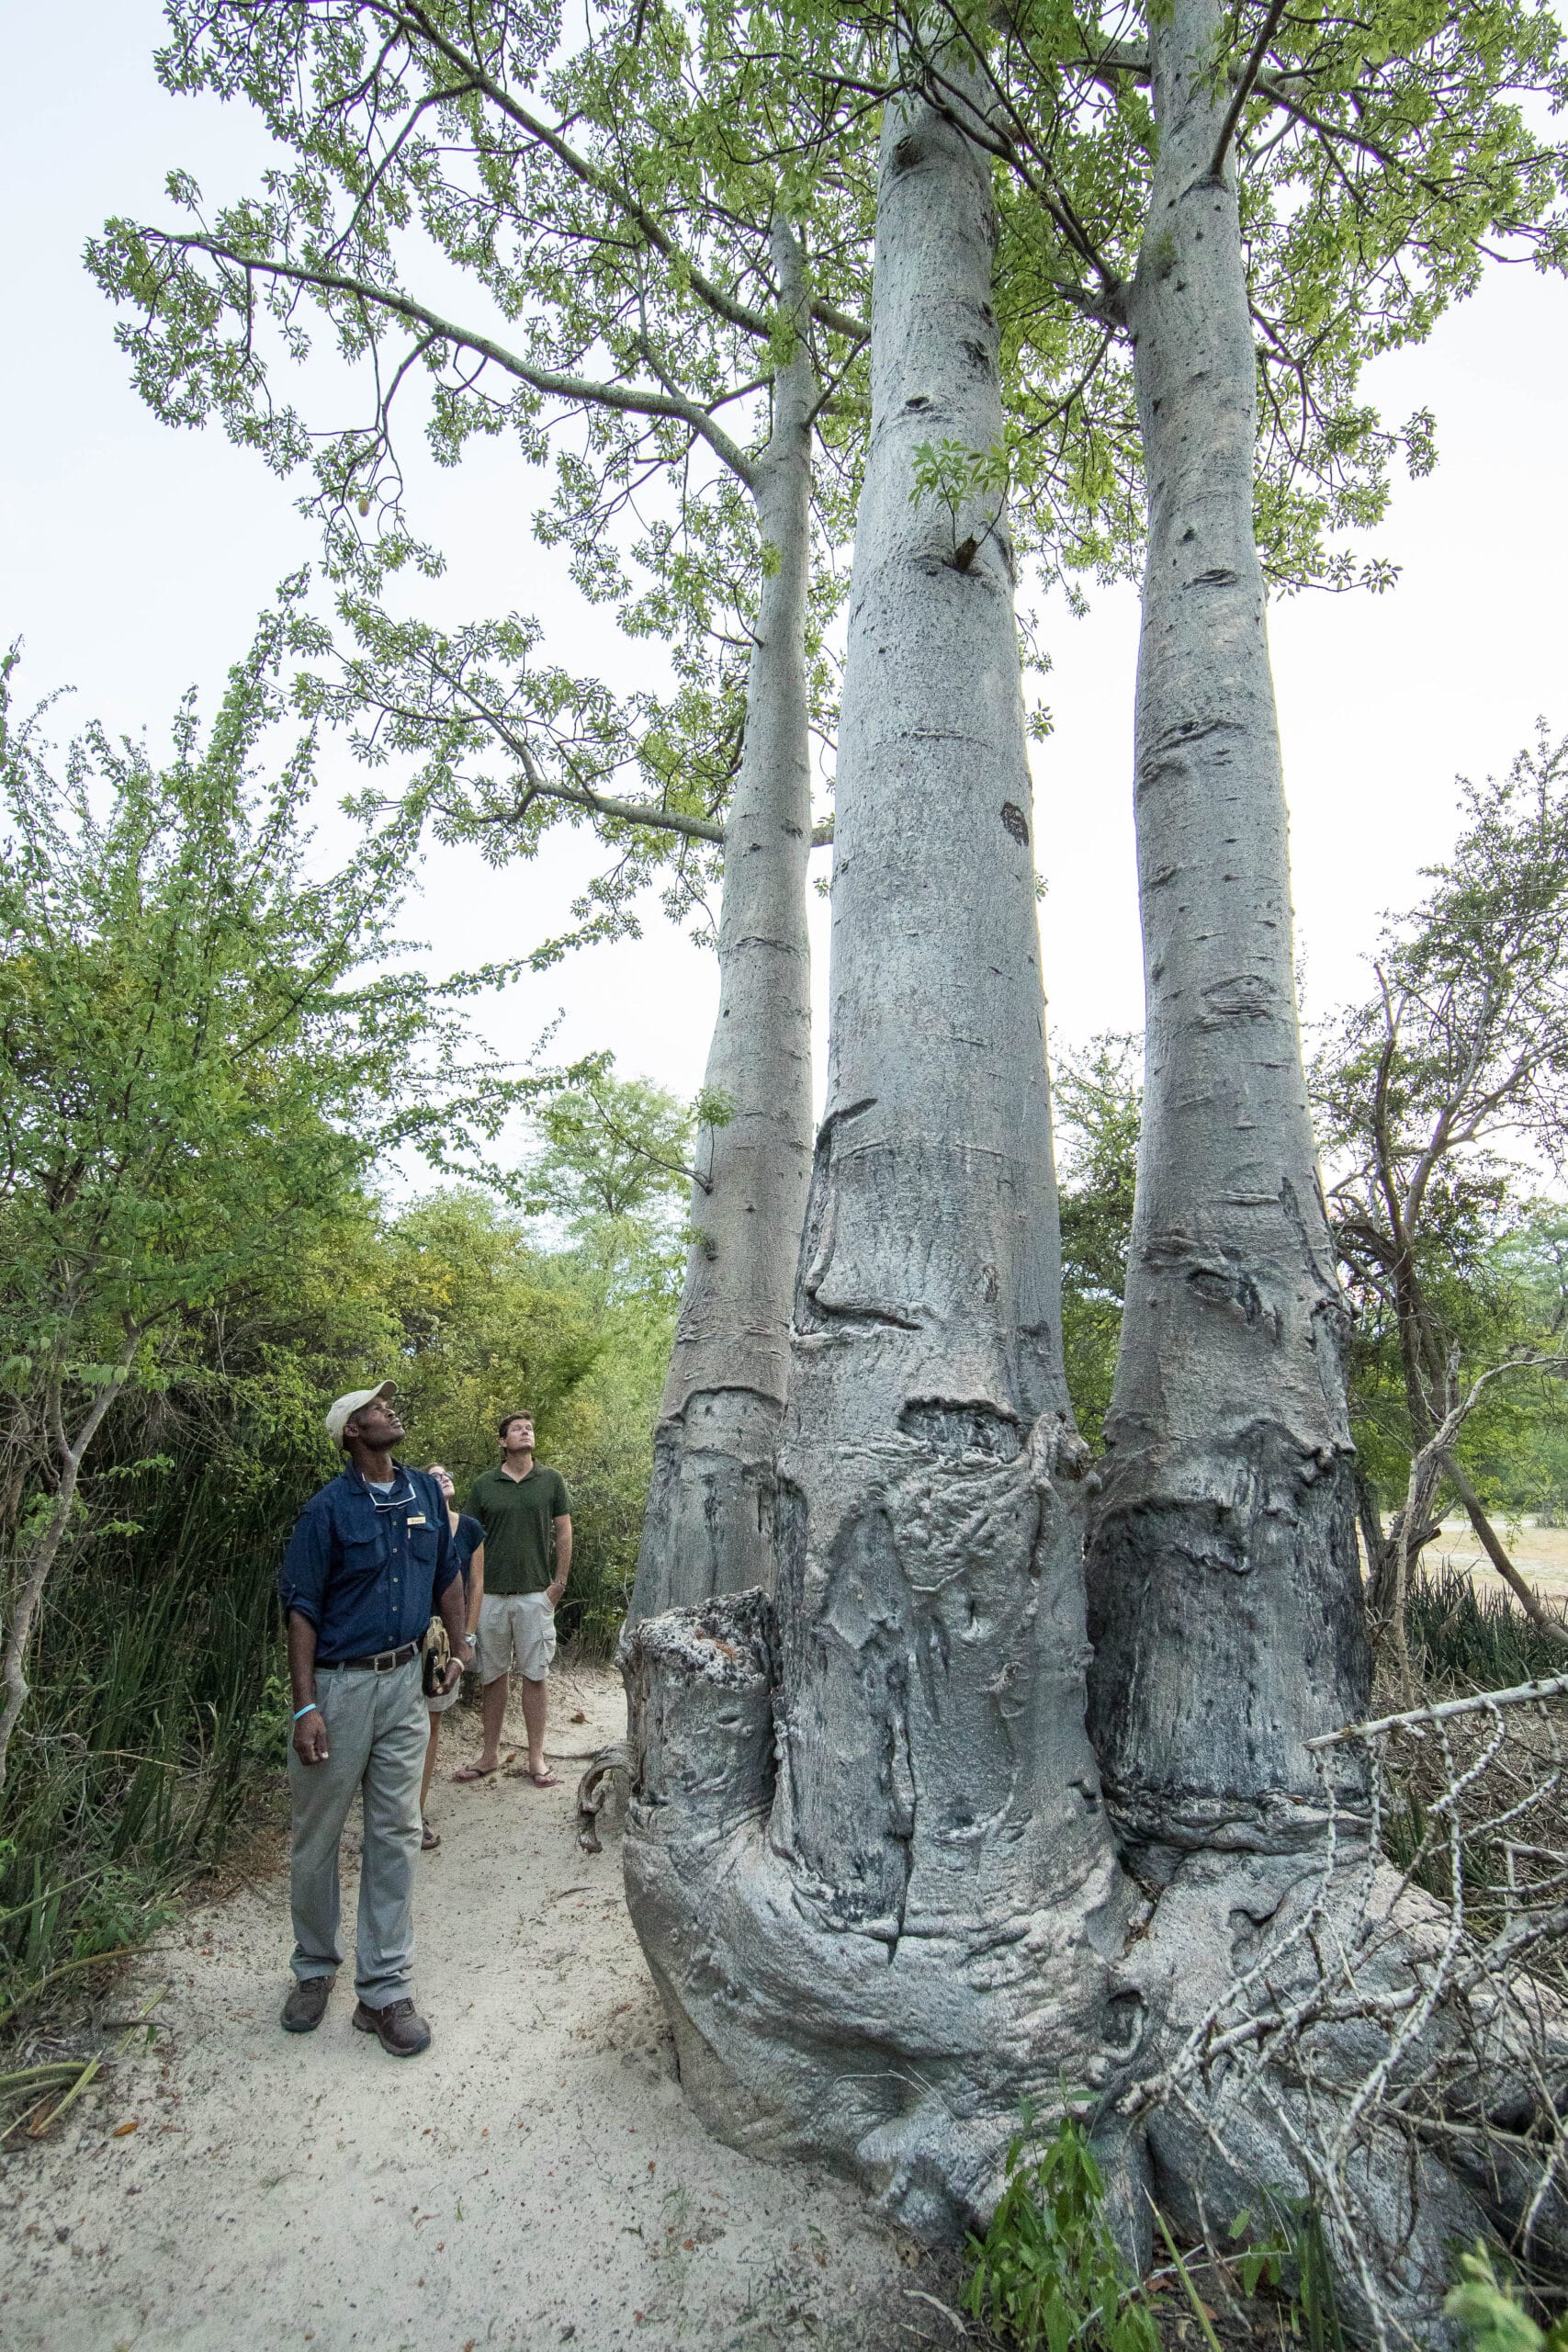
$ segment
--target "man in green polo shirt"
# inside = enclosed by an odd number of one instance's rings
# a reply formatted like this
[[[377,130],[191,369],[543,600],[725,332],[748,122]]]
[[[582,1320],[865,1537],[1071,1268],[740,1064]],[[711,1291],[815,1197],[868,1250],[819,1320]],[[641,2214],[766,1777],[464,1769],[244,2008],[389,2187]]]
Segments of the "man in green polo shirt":
[[[559,1472],[534,1461],[535,1429],[531,1413],[515,1411],[499,1422],[502,1461],[476,1479],[467,1508],[485,1529],[485,1584],[477,1642],[482,1692],[483,1746],[480,1758],[453,1775],[457,1781],[487,1779],[498,1771],[510,1674],[518,1671],[528,1746],[526,1775],[539,1788],[559,1784],[547,1765],[544,1747],[548,1667],[556,1647],[554,1611],[566,1588],[573,1544],[570,1496]]]

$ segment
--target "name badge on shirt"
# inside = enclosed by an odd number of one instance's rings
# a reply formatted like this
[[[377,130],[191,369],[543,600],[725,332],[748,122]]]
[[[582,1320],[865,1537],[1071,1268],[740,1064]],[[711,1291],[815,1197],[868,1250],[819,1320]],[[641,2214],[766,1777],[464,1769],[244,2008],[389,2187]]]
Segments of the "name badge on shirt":
[[[429,1524],[427,1518],[423,1513],[410,1513],[406,1522],[409,1527],[423,1527]]]

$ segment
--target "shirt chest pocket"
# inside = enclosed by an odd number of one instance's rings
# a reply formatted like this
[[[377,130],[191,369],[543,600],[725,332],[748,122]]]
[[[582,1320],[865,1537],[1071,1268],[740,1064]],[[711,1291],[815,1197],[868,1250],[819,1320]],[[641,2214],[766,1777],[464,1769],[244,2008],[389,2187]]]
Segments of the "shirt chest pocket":
[[[438,1531],[431,1525],[410,1526],[407,1532],[407,1541],[412,1568],[433,1576],[436,1563],[438,1545]]]
[[[352,1589],[362,1589],[372,1586],[378,1580],[388,1562],[389,1548],[378,1527],[367,1533],[355,1532],[342,1536],[344,1582]]]

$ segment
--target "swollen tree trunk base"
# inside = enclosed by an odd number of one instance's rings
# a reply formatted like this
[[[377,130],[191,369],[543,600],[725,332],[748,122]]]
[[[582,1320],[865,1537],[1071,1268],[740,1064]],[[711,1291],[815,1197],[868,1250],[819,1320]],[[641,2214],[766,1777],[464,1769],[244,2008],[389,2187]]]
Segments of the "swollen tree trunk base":
[[[1136,2029],[1136,2005],[1114,1992],[1106,1962],[1126,1936],[1131,1894],[1101,1838],[1054,1873],[1032,1837],[1028,1804],[923,1836],[917,1799],[908,1832],[910,1860],[902,1916],[890,1917],[874,1867],[860,1921],[851,1921],[855,1887],[829,1890],[782,1844],[774,1719],[782,1700],[778,1627],[766,1596],[750,1592],[637,1624],[623,1643],[633,1760],[625,1859],[628,1901],[675,2036],[682,2086],[707,2127],[752,2154],[822,2161],[858,2181],[885,2211],[925,2242],[953,2242],[990,2214],[1022,2097],[1053,2104],[1064,2075],[1091,2093],[1110,2083]],[[896,1808],[901,1767],[894,1722],[885,1709],[876,1727],[889,1738],[883,1797]],[[1004,1668],[994,1703],[1003,1716],[1010,1698]],[[808,1739],[796,1721],[785,1741],[797,1751]],[[936,1804],[951,1811],[958,1788],[939,1792]],[[1118,2201],[1131,2217],[1136,2201],[1124,2188]]]
[[[1272,1849],[1141,1846],[1134,1882],[1097,1834],[1093,1773],[1075,1770],[1054,1664],[1074,1656],[1075,1528],[1037,1441],[1032,1481],[973,1450],[958,1464],[908,1458],[902,1487],[924,1487],[925,1510],[887,1516],[903,1532],[959,1519],[979,1535],[968,1577],[898,1592],[877,1574],[877,1546],[846,1545],[831,1633],[882,1767],[868,1777],[843,1769],[841,1729],[788,1683],[792,1632],[760,1591],[640,1623],[625,1638],[632,1782],[624,1853],[628,1903],[671,2025],[684,2092],[715,2135],[759,2158],[799,2157],[833,2166],[922,2241],[949,2242],[988,2222],[1022,2100],[1049,2117],[1066,2097],[1090,2116],[1114,2228],[1131,2261],[1147,2265],[1152,2196],[1189,2241],[1279,2243],[1317,2217],[1348,2335],[1365,2345],[1457,2341],[1440,2315],[1455,2246],[1496,2238],[1529,2263],[1561,2267],[1568,2255],[1568,2204],[1543,2180],[1568,2080],[1568,2018],[1557,1996],[1511,1965],[1483,1969],[1450,1913],[1371,1853],[1358,1810],[1326,1781],[1314,1837],[1295,1818]],[[809,1864],[788,1782],[816,1771],[857,1808],[840,1826],[840,1849],[859,1859],[832,1886]],[[964,1759],[985,1761],[975,1698],[986,1696],[1020,1766],[1002,1802],[961,1805],[981,1789]],[[1042,1503],[1027,1581],[1005,1533],[1026,1483]],[[987,1531],[1013,1572],[988,1588],[981,1561]],[[887,1829],[905,1850],[889,1901]]]
[[[756,2157],[827,2163],[923,2242],[949,2244],[989,2222],[1022,2100],[1049,2117],[1066,2097],[1090,2117],[1113,2227],[1134,2266],[1147,2267],[1153,2198],[1187,2241],[1277,2243],[1318,2215],[1350,2336],[1372,2345],[1404,2328],[1435,2344],[1452,2340],[1440,2314],[1455,2246],[1496,2236],[1539,2264],[1568,2253],[1568,2209],[1557,2190],[1538,2200],[1527,2244],[1517,2233],[1540,2184],[1544,2157],[1520,2132],[1546,2129],[1568,2076],[1568,2021],[1555,1999],[1528,1979],[1478,1981],[1453,1968],[1450,1918],[1364,1847],[1343,1815],[1312,1851],[1145,1852],[1161,1883],[1135,1886],[1105,1853],[1053,1875],[1022,1815],[977,1825],[965,1854],[948,1833],[910,1868],[910,1893],[938,1875],[942,1898],[889,1921],[874,1869],[858,1925],[850,1887],[831,1898],[786,1842],[778,1750],[801,1747],[799,1722],[780,1732],[784,1660],[773,1605],[752,1592],[637,1624],[622,1644],[633,1737],[625,1861],[628,1901],[671,2028],[683,2091],[714,2135]],[[1412,2010],[1448,1966],[1441,1995],[1408,2031]],[[883,1793],[894,1804],[899,1760],[892,1741]],[[968,1905],[952,1900],[959,1874],[973,1884]]]

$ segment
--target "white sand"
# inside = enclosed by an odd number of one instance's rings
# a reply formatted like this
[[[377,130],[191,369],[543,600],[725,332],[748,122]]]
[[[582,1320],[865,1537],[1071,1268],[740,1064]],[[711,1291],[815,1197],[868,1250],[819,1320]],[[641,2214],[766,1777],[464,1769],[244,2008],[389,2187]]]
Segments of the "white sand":
[[[1562,1600],[1568,1597],[1568,1530],[1541,1528],[1531,1517],[1517,1522],[1495,1511],[1492,1520],[1516,1568],[1541,1599]],[[1509,1589],[1481,1546],[1467,1519],[1454,1518],[1443,1521],[1440,1534],[1423,1555],[1424,1566],[1450,1565],[1471,1573],[1478,1587],[1504,1595]]]
[[[683,2102],[656,1997],[623,1905],[617,1839],[586,1858],[575,1842],[575,1761],[558,1762],[562,1787],[543,1792],[519,1779],[457,1788],[448,1774],[476,1742],[476,1718],[448,1714],[432,1813],[445,1842],[420,1870],[416,1995],[435,2032],[430,2052],[399,2063],[351,2029],[352,1953],[316,2035],[286,2037],[277,2024],[290,1945],[285,1879],[191,1910],[132,1971],[110,2009],[129,2018],[165,1983],[154,2048],[115,2066],[107,2087],[39,2144],[8,2143],[0,2171],[0,2339],[10,2352],[168,2352],[294,2346],[473,2352],[485,2346],[573,2344],[574,2351],[953,2342],[908,2246],[840,2183],[744,2159],[708,2139]],[[605,1672],[556,1679],[550,1748],[590,1750],[623,1723],[619,1681]],[[344,1914],[351,1932],[355,1880],[346,1861]]]

